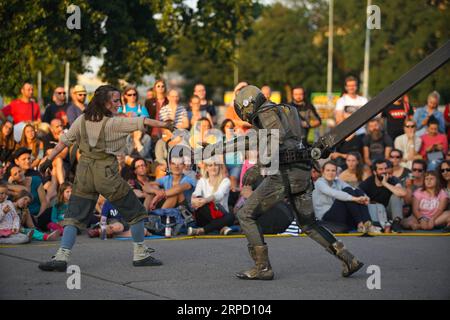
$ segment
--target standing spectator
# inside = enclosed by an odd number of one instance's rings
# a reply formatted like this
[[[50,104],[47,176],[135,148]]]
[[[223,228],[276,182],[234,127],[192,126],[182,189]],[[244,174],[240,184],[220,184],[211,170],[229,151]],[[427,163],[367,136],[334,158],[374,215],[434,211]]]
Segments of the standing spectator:
[[[194,127],[197,122],[200,118],[207,118],[213,124],[213,120],[211,116],[207,110],[201,108],[201,101],[199,97],[194,95],[190,98],[190,102],[189,103],[190,109],[188,112],[188,117],[190,125],[190,127]]]
[[[429,171],[425,173],[424,183],[422,187],[414,192],[413,207],[413,214],[409,217],[403,220],[402,223],[403,228],[415,230],[421,229],[422,230],[431,230],[438,226],[443,226],[450,230],[450,211],[445,211],[447,205],[448,199],[446,192],[442,189],[439,177],[437,173],[433,171]]]
[[[3,122],[0,128],[0,162],[3,163],[9,162],[11,160],[10,158],[12,154],[16,147],[16,143],[14,139],[13,130],[13,124],[11,121],[5,120],[7,121]]]
[[[169,120],[174,122],[174,126],[178,129],[189,129],[189,123],[186,108],[180,105],[179,104],[179,94],[177,90],[173,89],[169,91],[168,96],[169,103],[161,108],[160,113],[160,120],[163,121],[169,121]]]
[[[66,93],[63,87],[58,87],[54,90],[52,98],[53,102],[47,105],[44,114],[42,118],[43,122],[50,123],[54,119],[60,119],[63,125],[66,129],[69,125],[67,114],[68,105],[66,102]]]
[[[188,235],[198,235],[207,234],[216,231],[220,231],[220,234],[227,235],[231,232],[230,227],[234,221],[234,215],[229,212],[228,205],[228,200],[230,189],[230,180],[226,177],[222,159],[215,157],[205,161],[206,167],[202,176],[198,182],[192,197],[191,203],[195,211],[195,220],[199,228],[188,227]]]
[[[153,88],[149,88],[146,92],[146,100],[149,100],[154,98],[155,96],[155,92],[154,94]]]
[[[448,149],[448,143],[446,134],[439,133],[438,128],[439,124],[437,120],[432,115],[428,121],[427,129],[426,130],[426,134],[422,135],[422,144],[420,152],[421,156],[427,161],[428,170],[434,170],[437,166],[445,157],[447,153]]]
[[[270,100],[272,93],[271,87],[267,85],[265,85],[261,87],[261,91],[268,101],[270,101]]]
[[[129,117],[149,117],[148,109],[144,106],[142,106],[137,102],[139,99],[139,95],[136,87],[132,86],[127,86],[124,90],[123,97],[124,107],[119,107],[118,112],[124,114]]]
[[[31,168],[37,168],[44,156],[44,144],[37,136],[36,130],[32,124],[26,124],[23,130],[20,142],[17,146],[17,148],[26,148],[31,150],[32,160]]]
[[[403,127],[406,120],[411,120],[414,114],[414,110],[410,106],[403,103],[403,97],[400,97],[399,99],[390,105],[382,111],[382,116],[385,120],[385,128],[388,135],[394,140],[399,136],[403,134]]]
[[[403,157],[401,165],[411,170],[413,160],[422,158],[419,153],[421,148],[422,142],[421,138],[416,135],[416,124],[414,120],[407,119],[404,124],[404,133],[396,138],[394,142],[394,147],[399,150],[403,152]]]
[[[337,124],[341,123],[345,117],[345,113],[351,114],[353,113],[367,103],[369,101],[364,97],[357,95],[358,89],[358,80],[352,76],[348,76],[345,80],[344,94],[337,100],[335,109],[336,119]],[[365,134],[365,129],[362,127],[356,131],[357,135],[361,134]]]
[[[207,93],[204,85],[200,83],[199,83],[194,86],[194,90],[193,95],[198,96],[200,99],[200,104],[201,110],[206,110],[206,111],[211,117],[210,121],[214,124],[218,123],[217,122],[217,115],[216,108],[212,102],[206,98]]]
[[[143,158],[148,161],[152,161],[152,141],[150,135],[140,130],[136,130],[127,137],[126,141],[125,150],[124,149],[125,154],[133,158],[139,157]]]
[[[426,129],[429,120],[432,115],[438,122],[438,127],[439,133],[446,133],[445,128],[445,122],[443,114],[438,110],[439,100],[440,96],[439,96],[438,92],[434,91],[428,95],[427,101],[427,105],[421,108],[417,109],[414,115],[414,119],[417,125],[417,131],[418,129],[417,135],[421,136],[426,133]]]
[[[400,165],[403,158],[403,154],[400,150],[396,149],[392,149],[390,153],[390,157],[389,159],[391,162],[393,166],[393,176],[398,178],[399,179],[401,184],[405,186],[406,180],[409,176],[410,176],[411,172],[410,170]]]
[[[351,152],[347,155],[346,160],[346,165],[347,169],[343,171],[339,174],[339,179],[348,184],[354,188],[357,188],[361,182],[365,180],[369,176],[364,170],[364,164],[360,154],[356,152]]]
[[[359,232],[366,233],[371,232],[371,233],[379,231],[372,226],[368,209],[369,199],[361,190],[353,188],[338,178],[337,177],[337,165],[331,161],[324,164],[322,170],[322,176],[314,183],[313,200],[314,211],[317,219],[335,224],[346,232],[357,228]]]
[[[84,112],[86,106],[85,103],[87,95],[87,93],[85,87],[81,85],[75,85],[71,91],[71,100],[72,100],[67,109],[67,115],[69,123],[70,127],[76,119]]]
[[[234,100],[229,107],[228,105],[226,112],[225,113],[225,119],[229,119],[233,121],[235,124],[236,131],[240,134],[245,133],[252,125],[249,123],[240,119],[238,115],[236,113],[234,107]],[[239,82],[234,89],[234,96],[236,96],[239,91],[244,87],[248,85],[248,83],[246,82]]]
[[[154,97],[145,101],[145,105],[150,115],[150,118],[157,120],[160,120],[160,109],[169,103],[168,99],[166,96],[166,86],[164,80],[158,78],[155,82],[153,87]],[[157,128],[152,128],[151,134],[152,138],[156,141],[161,135],[161,131]]]
[[[314,106],[305,98],[306,94],[305,89],[300,86],[292,88],[292,97],[293,99],[291,105],[295,107],[298,111],[302,122],[302,127],[306,130],[305,137],[308,137],[309,129],[317,127],[321,125],[321,119]]]
[[[0,110],[0,117],[3,122],[6,120],[6,117],[11,116],[15,125],[21,122],[33,122],[41,120],[40,105],[33,100],[33,85],[26,81],[22,86],[21,90],[21,94],[20,98],[14,100],[8,105],[4,107]]]
[[[403,202],[401,198],[404,198],[407,194],[406,190],[401,185],[398,179],[387,174],[387,161],[382,159],[374,161],[371,168],[372,170],[372,175],[361,183],[359,187],[370,199],[369,210],[373,222],[376,217],[382,228],[386,226],[388,215],[391,220],[396,218],[403,219]],[[386,214],[386,208],[387,210],[387,217]]]
[[[385,133],[381,130],[378,118],[373,119],[369,120],[367,127],[367,134],[364,136],[363,141],[364,145],[363,149],[364,161],[368,166],[372,165],[373,161],[388,158],[393,145],[392,139]]]
[[[64,182],[66,183],[61,184],[58,190],[57,199],[56,203],[52,207],[51,218],[51,222],[46,227],[51,231],[58,230],[62,236],[63,234],[64,228],[62,225],[63,220],[68,207],[68,205],[72,191],[72,184],[68,182]]]

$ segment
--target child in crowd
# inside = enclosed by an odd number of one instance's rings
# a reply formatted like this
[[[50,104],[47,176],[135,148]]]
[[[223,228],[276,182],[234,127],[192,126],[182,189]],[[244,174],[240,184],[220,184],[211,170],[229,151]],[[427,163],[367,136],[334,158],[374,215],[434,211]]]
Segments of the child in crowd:
[[[6,184],[0,184],[0,244],[19,244],[26,243],[30,241],[33,233],[31,230],[27,235],[20,233],[20,218],[16,211],[12,202],[7,199],[7,194],[8,190]]]
[[[33,197],[28,191],[22,189],[14,198],[14,204],[16,211],[20,218],[20,232],[31,236],[33,240],[44,241],[56,241],[60,239],[60,231],[56,230],[48,234],[42,232],[37,229],[34,224],[28,207],[32,201]]]
[[[72,190],[72,185],[70,182],[66,182],[61,184],[59,188],[57,198],[57,202],[53,205],[52,209],[51,218],[51,222],[47,226],[48,229],[52,231],[59,230],[62,236],[63,234],[64,228],[62,225],[62,221],[64,220],[64,216],[67,209]]]

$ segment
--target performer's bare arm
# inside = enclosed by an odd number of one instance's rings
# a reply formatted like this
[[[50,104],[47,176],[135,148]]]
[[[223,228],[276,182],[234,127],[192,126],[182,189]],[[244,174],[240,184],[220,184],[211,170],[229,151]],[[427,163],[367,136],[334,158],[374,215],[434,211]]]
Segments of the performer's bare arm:
[[[52,150],[49,156],[48,157],[49,160],[53,161],[67,146],[62,142],[58,142],[58,144]]]

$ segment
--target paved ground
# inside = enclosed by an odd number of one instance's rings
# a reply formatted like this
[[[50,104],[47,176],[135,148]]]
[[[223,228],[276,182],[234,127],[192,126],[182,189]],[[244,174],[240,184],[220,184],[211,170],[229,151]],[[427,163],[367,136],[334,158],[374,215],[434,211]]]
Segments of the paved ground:
[[[268,238],[271,261],[276,274],[276,281],[244,281],[234,278],[234,272],[250,266],[250,260],[246,251],[246,240],[242,238],[226,239],[156,240],[146,241],[148,245],[157,249],[156,256],[164,261],[164,266],[148,268],[132,268],[131,263],[131,242],[115,240],[102,241],[89,239],[85,236],[80,236],[71,263],[79,265],[82,273],[80,290],[68,290],[65,284],[69,275],[65,273],[45,273],[37,269],[38,262],[47,259],[56,251],[57,244],[35,243],[21,246],[0,248],[0,299],[194,299],[218,299],[222,300],[237,299],[271,300],[292,299],[450,299],[450,237],[378,237],[372,238],[344,237],[344,242],[367,265],[350,279],[340,278],[340,262],[332,257],[309,239],[301,237],[279,238]],[[366,272],[368,265],[378,265],[381,269],[381,290],[369,290],[366,283],[369,276]]]

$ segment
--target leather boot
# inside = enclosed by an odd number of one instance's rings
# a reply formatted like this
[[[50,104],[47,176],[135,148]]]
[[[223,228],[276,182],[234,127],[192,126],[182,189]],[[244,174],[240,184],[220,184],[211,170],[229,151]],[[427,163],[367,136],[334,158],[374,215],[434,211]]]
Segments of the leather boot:
[[[342,275],[344,277],[348,277],[363,267],[364,264],[356,259],[345,247],[341,241],[337,241],[331,245],[328,250],[330,252],[343,262],[343,266]]]
[[[54,255],[50,261],[39,264],[39,269],[43,270],[44,271],[54,271],[65,272],[67,269],[67,264],[69,260],[71,254],[71,250],[63,248],[59,248],[55,256]]]
[[[248,247],[250,255],[255,262],[255,266],[249,270],[240,272],[235,275],[239,278],[246,280],[272,280],[274,276],[269,260],[268,255],[268,249],[267,245],[261,246],[249,246]]]

